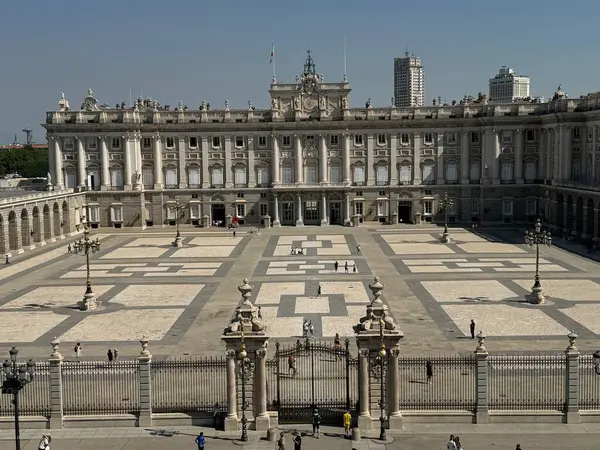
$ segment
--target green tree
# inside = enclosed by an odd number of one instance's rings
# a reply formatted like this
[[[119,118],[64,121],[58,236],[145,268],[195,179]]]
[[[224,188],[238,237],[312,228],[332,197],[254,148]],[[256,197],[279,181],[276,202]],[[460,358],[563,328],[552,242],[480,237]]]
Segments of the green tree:
[[[29,146],[22,148],[17,148],[0,151],[0,177],[8,174],[17,173],[24,177],[45,177],[49,170],[48,149],[43,149],[33,148]]]

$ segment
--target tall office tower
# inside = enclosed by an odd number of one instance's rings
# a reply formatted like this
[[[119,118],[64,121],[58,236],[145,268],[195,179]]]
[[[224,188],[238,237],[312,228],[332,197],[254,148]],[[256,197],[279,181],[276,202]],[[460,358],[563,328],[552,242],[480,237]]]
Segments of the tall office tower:
[[[404,57],[394,58],[394,102],[396,107],[405,107],[424,106],[425,98],[424,73],[420,58],[406,52]]]
[[[489,79],[489,101],[496,103],[512,103],[516,100],[530,97],[530,77],[525,75],[517,75],[514,70],[503,65],[496,75]]]

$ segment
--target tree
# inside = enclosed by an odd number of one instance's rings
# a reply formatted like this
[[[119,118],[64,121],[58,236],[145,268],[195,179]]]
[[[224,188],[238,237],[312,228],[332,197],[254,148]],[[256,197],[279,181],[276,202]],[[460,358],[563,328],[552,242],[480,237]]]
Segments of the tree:
[[[16,148],[0,151],[0,176],[16,173],[24,177],[45,177],[49,170],[49,166],[48,149],[33,148],[29,145],[22,148]]]

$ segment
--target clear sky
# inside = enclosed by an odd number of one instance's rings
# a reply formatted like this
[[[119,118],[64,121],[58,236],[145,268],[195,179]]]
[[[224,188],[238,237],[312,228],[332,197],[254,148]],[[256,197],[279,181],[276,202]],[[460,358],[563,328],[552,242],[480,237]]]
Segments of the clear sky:
[[[54,110],[63,91],[73,108],[78,108],[90,87],[101,104],[129,101],[130,85],[134,96],[144,95],[175,106],[179,100],[194,108],[204,99],[219,109],[228,99],[232,108],[246,108],[249,99],[259,108],[269,107],[268,91],[272,70],[268,59],[274,40],[277,75],[281,82],[292,82],[303,66],[306,48],[311,47],[318,72],[323,73],[326,81],[341,80],[343,73],[343,41],[347,40],[347,70],[352,89],[350,106],[361,106],[371,96],[374,105],[389,106],[393,88],[393,58],[404,54],[405,48],[421,57],[425,70],[427,105],[437,95],[448,101],[487,90],[487,81],[503,64],[532,77],[532,94],[548,98],[560,83],[571,97],[600,90],[597,28],[600,9],[598,0],[576,0],[567,3],[554,0],[491,1],[487,0],[371,0],[322,1],[252,0],[99,0],[5,0],[0,10],[0,143],[11,143],[16,132],[23,142],[22,127],[32,126],[36,143],[46,141],[40,123],[45,120],[45,111]]]

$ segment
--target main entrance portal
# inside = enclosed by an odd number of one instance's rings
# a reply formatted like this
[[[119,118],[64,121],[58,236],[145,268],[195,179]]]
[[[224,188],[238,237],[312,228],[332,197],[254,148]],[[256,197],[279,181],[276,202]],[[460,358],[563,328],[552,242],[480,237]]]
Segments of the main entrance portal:
[[[408,200],[398,201],[398,223],[412,223],[412,201]]]
[[[341,202],[337,201],[330,201],[329,204],[330,206],[329,210],[329,214],[330,224],[335,225],[341,225],[342,223],[341,208]]]
[[[226,226],[226,224],[225,204],[217,203],[219,204],[212,204],[211,206],[211,210],[212,222],[214,223],[215,221],[219,222],[219,226]]]
[[[294,202],[282,202],[282,206],[281,225],[295,225]]]

